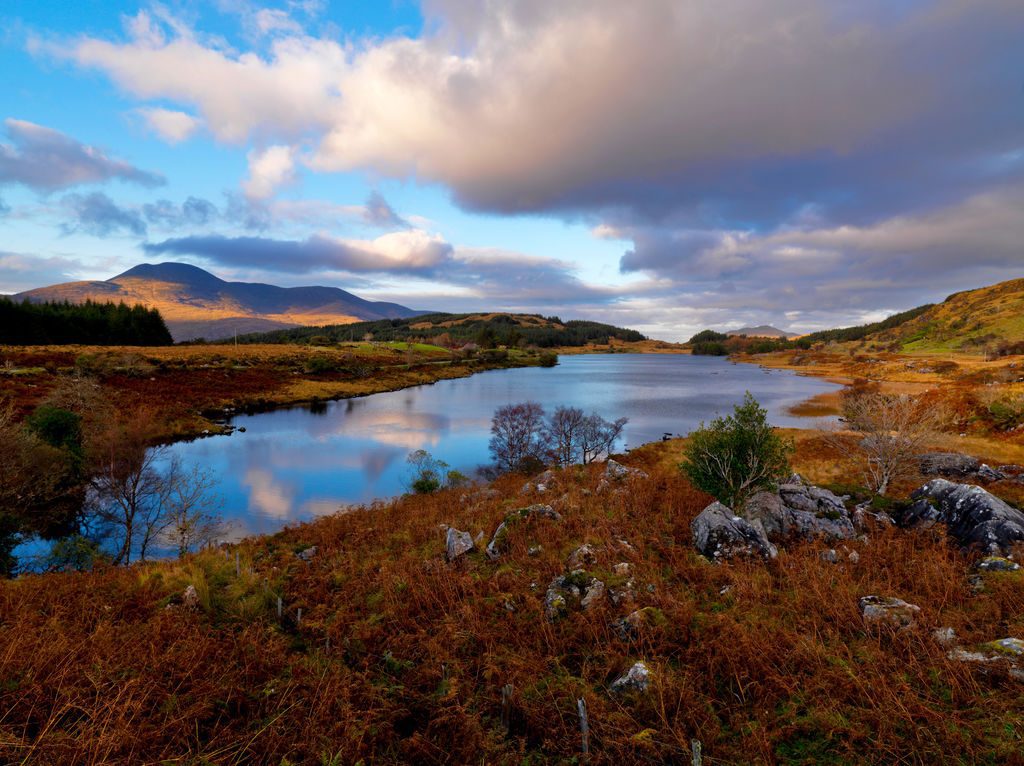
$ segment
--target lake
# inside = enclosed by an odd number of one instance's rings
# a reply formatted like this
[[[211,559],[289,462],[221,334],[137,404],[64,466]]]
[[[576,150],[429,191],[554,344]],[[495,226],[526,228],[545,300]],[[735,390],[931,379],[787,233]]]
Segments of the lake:
[[[236,417],[232,423],[246,431],[175,444],[170,448],[187,465],[199,464],[216,476],[225,519],[232,524],[233,537],[275,531],[286,525],[337,511],[342,506],[402,494],[410,472],[405,458],[419,448],[467,474],[489,461],[488,446],[490,421],[496,407],[532,399],[551,411],[558,405],[574,406],[610,419],[629,417],[620,448],[627,449],[661,438],[665,432],[682,435],[718,415],[729,413],[749,389],[768,410],[773,425],[806,427],[809,421],[787,415],[785,409],[813,395],[838,389],[837,385],[819,379],[732,362],[724,358],[681,355],[602,354],[561,357],[558,367],[496,370],[404,390],[322,404],[314,408],[292,408]]]

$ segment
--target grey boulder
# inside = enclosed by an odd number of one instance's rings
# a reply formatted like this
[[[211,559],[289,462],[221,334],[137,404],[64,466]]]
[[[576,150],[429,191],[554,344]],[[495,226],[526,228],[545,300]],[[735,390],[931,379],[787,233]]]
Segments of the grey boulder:
[[[913,504],[902,513],[900,519],[902,526],[924,528],[940,523],[945,525],[950,536],[966,548],[975,546],[988,555],[1007,556],[1014,545],[1024,542],[1024,514],[978,486],[954,483],[943,479],[936,479],[929,482],[912,494]]]
[[[714,502],[703,510],[692,522],[691,529],[694,545],[701,554],[713,561],[722,561],[738,556],[756,556],[766,559],[774,559],[777,555],[777,549],[767,538],[762,528],[733,513],[729,508],[718,502]]]

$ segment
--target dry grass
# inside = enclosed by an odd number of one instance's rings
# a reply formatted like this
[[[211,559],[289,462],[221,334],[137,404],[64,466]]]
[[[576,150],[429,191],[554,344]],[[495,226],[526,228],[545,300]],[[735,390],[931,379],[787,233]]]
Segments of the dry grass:
[[[930,630],[949,624],[967,645],[1024,633],[1024,578],[1016,574],[987,574],[985,592],[975,594],[966,579],[971,561],[936,533],[881,532],[849,545],[861,560],[833,565],[821,560],[822,544],[790,545],[773,564],[710,565],[693,552],[689,524],[709,499],[692,489],[674,468],[680,444],[670,442],[636,450],[628,459],[653,474],[612,494],[597,494],[593,470],[564,475],[552,495],[563,521],[536,519],[512,528],[507,555],[493,563],[478,551],[451,565],[443,561],[443,523],[489,535],[509,510],[536,500],[519,494],[522,478],[503,479],[494,498],[449,492],[358,510],[240,544],[241,575],[236,577],[233,553],[208,552],[184,561],[85,574],[26,578],[0,585],[0,761],[32,764],[225,763],[572,763],[580,756],[576,699],[586,699],[592,730],[592,763],[677,763],[686,761],[690,738],[702,740],[708,763],[1020,764],[1024,719],[1024,683],[949,660]],[[573,549],[586,541],[599,549],[593,574],[614,584],[613,565],[629,561],[636,584],[636,604],[615,606],[609,601],[553,624],[544,619],[543,592]],[[856,600],[866,594],[895,595],[923,607],[917,626],[902,632],[865,628]],[[608,683],[639,658],[648,663],[655,679],[649,695],[615,696]],[[629,639],[617,634],[613,622],[640,607],[650,607],[651,620]],[[166,605],[189,583],[196,585],[204,608],[194,613]],[[513,728],[507,736],[499,724],[501,686],[513,684]],[[795,468],[815,476],[818,444],[802,441]],[[294,554],[312,544],[319,551],[308,565]],[[273,604],[281,593],[287,618],[279,623]]]

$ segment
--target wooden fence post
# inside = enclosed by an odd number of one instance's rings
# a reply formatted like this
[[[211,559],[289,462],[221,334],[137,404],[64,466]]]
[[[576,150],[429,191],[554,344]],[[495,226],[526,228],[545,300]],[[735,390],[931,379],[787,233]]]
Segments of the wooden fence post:
[[[581,746],[583,754],[589,754],[589,724],[586,704],[584,698],[578,698],[577,705],[579,716],[579,723],[582,741]]]

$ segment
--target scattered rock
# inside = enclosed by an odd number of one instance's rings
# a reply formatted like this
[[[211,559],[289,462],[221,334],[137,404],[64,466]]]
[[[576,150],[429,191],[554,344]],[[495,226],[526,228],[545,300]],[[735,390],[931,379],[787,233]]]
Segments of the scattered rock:
[[[613,565],[613,571],[616,575],[621,576],[629,576],[631,573],[631,564],[627,562],[621,562]]]
[[[541,504],[535,504],[530,506],[515,510],[508,514],[495,531],[486,547],[485,551],[489,559],[496,560],[507,550],[507,536],[511,526],[532,516],[557,521],[561,520],[562,516],[549,505]]]
[[[572,570],[590,567],[595,565],[597,561],[596,553],[593,547],[588,544],[583,544],[571,553],[567,560],[567,568]]]
[[[545,597],[545,611],[549,620],[554,621],[567,616],[570,611],[590,608],[598,602],[605,591],[605,584],[582,569],[577,569],[568,574],[554,578],[548,586]]]
[[[718,502],[714,502],[703,510],[692,522],[691,529],[694,545],[701,554],[715,562],[739,556],[758,556],[764,559],[774,559],[777,555],[777,548],[768,541],[763,529],[755,526],[745,519],[733,514],[729,508]]]
[[[920,607],[897,598],[876,596],[872,595],[860,598],[859,602],[864,622],[875,623],[885,623],[902,628],[910,626],[920,611]]]
[[[1003,638],[985,645],[985,646],[993,651],[1006,655],[1018,657],[1024,656],[1024,640],[1017,638]]]
[[[860,559],[860,554],[856,551],[852,550],[848,552],[847,557],[850,563],[855,564],[859,563]]]
[[[469,532],[462,532],[453,527],[449,527],[446,536],[446,557],[448,561],[453,561],[463,555],[471,551],[475,548],[474,542]]]
[[[528,550],[528,556],[535,556],[539,555],[542,551],[542,546],[538,545],[534,545],[536,546],[531,546]],[[490,554],[489,550],[488,552],[489,556]]]
[[[1006,479],[1007,475],[1000,471],[992,468],[986,464],[982,464],[976,473],[974,477],[977,480],[987,481],[991,482],[996,481],[1001,481]]]
[[[837,564],[839,561],[839,555],[835,549],[830,549],[820,553],[819,556],[821,559],[827,563]]]
[[[980,571],[991,571],[1006,572],[1017,571],[1020,569],[1020,565],[1011,559],[997,556],[990,556],[983,559],[978,563],[977,568]]]
[[[613,627],[621,639],[625,641],[637,638],[642,628],[647,627],[661,626],[667,624],[667,620],[662,611],[655,607],[648,606],[634,611],[614,623]]]
[[[626,582],[610,586],[608,590],[609,597],[615,607],[634,603],[636,600],[635,580],[630,579]]]
[[[946,524],[949,535],[965,547],[977,547],[988,554],[1005,556],[1016,543],[1024,542],[1024,514],[978,486],[954,483],[944,479],[937,479],[929,482],[912,494],[913,504],[903,512],[900,520],[905,527],[928,527],[936,523]]]
[[[622,693],[634,691],[642,692],[646,692],[650,686],[651,674],[649,669],[644,662],[640,661],[634,664],[626,673],[615,680],[610,686],[611,691],[617,693]]]
[[[200,598],[194,585],[190,584],[185,589],[182,595],[182,604],[185,609],[192,611],[198,610],[200,606]]]
[[[318,550],[317,546],[311,546],[295,554],[298,558],[308,564],[316,555]]]

